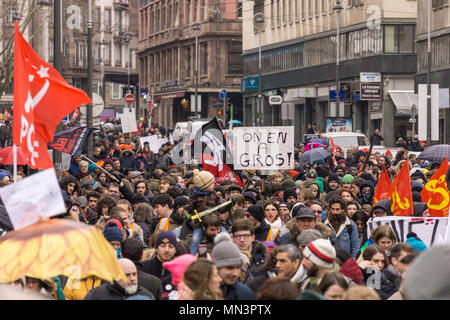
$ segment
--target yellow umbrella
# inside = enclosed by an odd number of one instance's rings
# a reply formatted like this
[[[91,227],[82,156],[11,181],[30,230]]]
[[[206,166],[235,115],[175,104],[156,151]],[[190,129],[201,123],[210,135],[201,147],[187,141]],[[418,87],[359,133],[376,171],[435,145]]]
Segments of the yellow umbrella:
[[[59,275],[63,275],[77,279],[84,278],[92,275],[110,282],[122,280],[127,280],[120,266],[113,248],[95,228],[86,224],[66,219],[44,219],[39,222],[22,229],[10,232],[0,238],[0,283],[11,282],[23,276],[27,276],[42,279],[48,279]]]

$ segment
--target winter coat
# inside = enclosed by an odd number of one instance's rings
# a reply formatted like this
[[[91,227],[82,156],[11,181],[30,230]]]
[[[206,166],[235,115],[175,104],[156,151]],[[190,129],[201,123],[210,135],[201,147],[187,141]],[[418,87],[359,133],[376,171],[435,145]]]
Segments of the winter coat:
[[[84,279],[77,281],[72,279],[72,283],[66,282],[63,292],[66,300],[83,300],[89,291],[101,285],[101,279],[91,276]]]
[[[246,285],[237,280],[233,285],[222,285],[221,287],[223,295],[225,300],[255,300],[255,297],[251,289]]]
[[[269,233],[271,229],[271,226],[269,225],[263,220],[263,221],[255,230],[255,240],[257,240],[262,242],[266,241]],[[274,242],[277,244],[281,243],[280,242],[280,237],[278,233],[277,235]],[[272,232],[275,232],[275,230],[272,230]]]
[[[135,158],[134,157],[134,152],[128,149],[124,149],[123,151],[122,149],[121,155],[119,158],[121,171],[124,172],[127,170],[131,170],[136,171],[137,169],[137,162]]]
[[[157,256],[156,256],[152,258],[152,259],[144,261],[141,262],[140,270],[146,273],[154,276],[160,279],[161,279],[163,287],[167,284],[171,284],[172,277],[170,271],[169,271],[165,268],[162,266],[162,262],[159,260]]]
[[[356,260],[353,258],[349,258],[341,267],[339,271],[342,274],[357,284],[361,285],[363,280],[363,275],[361,270],[358,265]]]
[[[127,200],[131,203],[133,203],[135,198],[139,197],[140,199],[141,195],[135,192],[134,192],[127,187],[127,184],[124,183],[123,185],[119,186],[119,190]],[[146,197],[144,196],[145,198],[145,202],[149,204],[150,204],[150,200]]]
[[[85,300],[124,300],[132,296],[139,295],[148,297],[152,300],[156,300],[155,299],[154,295],[146,289],[139,285],[136,293],[132,295],[128,295],[125,290],[125,289],[120,286],[116,281],[114,284],[107,283],[99,286],[95,288],[88,292],[84,299]]]
[[[151,235],[153,230],[151,224],[145,221],[141,222],[135,222],[136,224],[140,226],[143,232],[143,239],[145,244],[148,244],[148,239]]]
[[[370,187],[370,195],[369,199],[363,199],[362,195],[358,198],[358,202],[362,205],[364,204],[368,204],[372,205],[373,204],[374,192],[374,185],[372,181],[368,180],[366,180],[361,184],[360,189],[361,190],[365,187]]]
[[[157,169],[161,169],[165,171],[169,170],[171,162],[171,161],[168,155],[166,154],[161,155],[157,154],[154,156],[153,167],[153,171]]]
[[[264,266],[266,259],[267,248],[263,242],[257,241],[252,242],[252,248],[250,260],[250,265],[247,271],[243,282],[247,284],[247,283],[253,279],[264,275],[265,271]]]
[[[149,167],[147,159],[143,156],[136,158],[137,165],[137,169],[146,169],[144,170],[148,171]]]
[[[156,299],[160,298],[163,292],[162,287],[162,281],[158,278],[152,275],[146,273],[141,270],[143,265],[139,262],[133,261],[135,263],[137,270],[138,284],[149,291],[154,295]]]
[[[302,283],[308,278],[306,271],[303,266],[304,265],[300,264],[299,267],[294,275],[291,277],[290,282],[294,283],[297,287],[298,288],[300,288]]]
[[[246,284],[253,292],[255,294],[257,293],[264,282],[269,279],[272,278],[276,277],[276,274],[272,272],[268,271],[265,270],[264,274],[248,281]]]
[[[355,222],[346,217],[345,222],[340,225],[339,230],[335,231],[327,218],[324,222],[325,226],[326,224],[332,231],[332,235],[335,235],[336,239],[336,243],[331,242],[338,247],[347,250],[355,259],[358,254],[360,249],[360,245],[359,241],[358,232]],[[351,233],[349,233],[347,226],[351,226]],[[330,238],[333,239],[333,237]]]
[[[388,267],[380,271],[380,287],[375,289],[378,294],[382,300],[386,300],[399,290],[402,281],[401,276],[395,269],[393,265],[389,265]]]
[[[190,216],[195,215],[195,211],[199,212],[215,207],[221,204],[224,201],[214,192],[205,192],[195,189],[194,192],[185,208],[185,212],[187,212]],[[228,206],[226,206],[218,210],[218,212],[223,213],[228,210]]]

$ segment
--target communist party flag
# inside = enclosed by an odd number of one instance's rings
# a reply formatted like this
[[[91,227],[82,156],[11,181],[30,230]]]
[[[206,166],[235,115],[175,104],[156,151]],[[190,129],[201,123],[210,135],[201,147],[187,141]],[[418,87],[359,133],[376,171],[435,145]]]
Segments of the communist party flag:
[[[15,28],[14,71],[14,95],[13,144],[23,147],[22,149],[29,157],[29,166],[34,169],[47,169],[54,166],[47,150],[47,143],[52,141],[57,126],[65,116],[83,104],[92,103],[91,99],[82,91],[69,85],[57,71],[43,60],[39,56],[27,42],[19,30],[18,22],[16,21]]]
[[[391,211],[394,216],[413,216],[413,205],[411,184],[409,172],[409,162],[406,160],[402,167],[391,186],[389,193],[391,197]]]
[[[389,192],[392,184],[385,166],[383,165],[382,171],[376,187],[375,189],[373,206],[374,205],[378,202],[378,201],[389,198],[390,193]]]
[[[448,213],[450,205],[450,196],[445,178],[449,166],[447,156],[439,168],[425,185],[421,192],[423,202],[427,203],[429,211],[430,216],[435,217],[448,217]]]

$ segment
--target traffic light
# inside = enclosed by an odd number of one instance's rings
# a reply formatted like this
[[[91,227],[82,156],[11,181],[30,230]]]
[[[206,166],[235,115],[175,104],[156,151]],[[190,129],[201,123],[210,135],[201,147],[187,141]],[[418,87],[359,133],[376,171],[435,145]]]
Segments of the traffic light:
[[[181,102],[183,109],[188,110],[189,106],[189,103],[187,99],[183,99]]]
[[[222,109],[219,109],[218,114],[220,116],[222,116]]]

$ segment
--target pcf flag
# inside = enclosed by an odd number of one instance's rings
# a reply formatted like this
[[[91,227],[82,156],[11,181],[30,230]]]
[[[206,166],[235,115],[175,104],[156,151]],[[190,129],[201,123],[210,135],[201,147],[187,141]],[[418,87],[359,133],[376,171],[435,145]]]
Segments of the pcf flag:
[[[385,166],[383,165],[381,174],[374,192],[374,200],[373,205],[375,205],[378,201],[389,198],[390,193],[389,193],[391,185],[391,181],[388,174]]]
[[[430,216],[435,217],[448,217],[448,213],[450,205],[450,195],[447,188],[447,183],[445,179],[447,171],[449,167],[447,156],[439,168],[425,185],[421,192],[423,202],[427,203],[429,211]]]
[[[411,184],[409,172],[409,162],[406,160],[399,172],[391,186],[389,193],[391,200],[391,212],[396,216],[413,216],[413,205]]]
[[[53,167],[51,159],[47,150],[47,143],[52,141],[56,127],[65,116],[82,104],[92,103],[91,99],[82,91],[69,85],[55,69],[43,60],[38,55],[23,37],[16,21],[15,26],[14,73],[14,94],[13,143],[22,147],[23,151],[29,156],[29,166],[34,169],[45,169]]]

